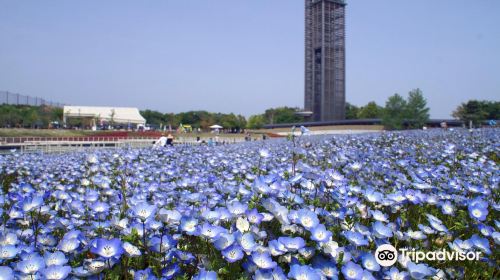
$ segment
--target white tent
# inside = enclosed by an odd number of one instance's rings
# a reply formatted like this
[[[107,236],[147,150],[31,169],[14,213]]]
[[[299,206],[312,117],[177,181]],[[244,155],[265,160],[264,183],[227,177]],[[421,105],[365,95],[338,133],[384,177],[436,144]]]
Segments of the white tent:
[[[219,125],[216,124],[211,126],[208,128],[215,129],[222,129],[223,127]]]
[[[144,125],[147,121],[140,114],[138,108],[116,107],[101,107],[79,106],[64,106],[64,121],[65,123],[67,118],[90,118],[97,119],[100,121],[105,121],[118,123],[125,124],[140,124]]]

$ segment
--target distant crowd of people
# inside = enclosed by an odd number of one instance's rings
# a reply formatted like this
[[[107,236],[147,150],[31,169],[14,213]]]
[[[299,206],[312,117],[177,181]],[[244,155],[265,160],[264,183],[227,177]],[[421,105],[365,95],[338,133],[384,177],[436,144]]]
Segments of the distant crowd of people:
[[[218,135],[215,135],[215,137],[211,137],[207,139],[203,139],[199,136],[196,137],[196,143],[198,144],[211,146],[224,145],[229,144],[232,142],[225,138],[221,140]],[[156,141],[155,142],[153,146],[156,147],[160,147],[173,146],[174,144],[174,137],[171,133],[166,136],[162,136]],[[244,139],[246,142],[253,141],[257,141],[260,139],[258,138],[252,138],[252,135],[250,133],[246,133]],[[267,135],[263,134],[262,133],[261,139],[263,140],[267,140]]]

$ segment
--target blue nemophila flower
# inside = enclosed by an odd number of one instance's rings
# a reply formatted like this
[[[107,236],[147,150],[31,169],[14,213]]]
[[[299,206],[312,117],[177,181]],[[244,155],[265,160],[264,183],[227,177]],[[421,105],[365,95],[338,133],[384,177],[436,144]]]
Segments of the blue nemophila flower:
[[[369,270],[364,270],[361,277],[362,280],[377,280]]]
[[[495,232],[492,233],[491,236],[496,244],[499,245],[500,245],[500,232],[495,231]]]
[[[256,270],[254,275],[253,280],[286,280],[288,279],[283,272],[283,270],[278,266],[271,270],[259,270],[261,269]]]
[[[174,263],[174,264],[169,265],[164,269],[162,271],[162,276],[166,278],[167,280],[174,279],[181,271],[181,269],[178,263]],[[149,280],[149,278],[147,279]]]
[[[368,270],[371,271],[379,271],[381,267],[380,266],[375,259],[375,257],[370,253],[366,253],[362,255],[361,260],[363,267]]]
[[[448,245],[452,250],[460,252],[469,251],[473,246],[472,242],[470,240],[466,240],[464,241],[460,239],[455,239],[452,243],[448,243]]]
[[[322,242],[326,242],[331,238],[332,234],[329,230],[327,230],[325,226],[322,224],[318,224],[317,226],[311,229],[311,239],[315,241]]]
[[[193,277],[193,280],[217,280],[217,273],[213,271],[207,271],[203,269],[199,272],[199,274]]]
[[[39,196],[35,196],[31,197],[27,197],[23,200],[22,204],[22,208],[24,212],[28,212],[32,211],[41,207],[43,203],[43,197]]]
[[[368,240],[366,240],[364,236],[360,233],[352,231],[346,231],[344,234],[348,241],[355,246],[367,246],[368,244]]]
[[[276,240],[271,240],[273,241],[269,241],[268,245],[272,256],[279,256],[285,254],[287,251],[286,247],[281,243]]]
[[[154,274],[151,268],[147,268],[147,269],[136,271],[135,270],[134,276],[134,280],[156,280],[157,278]]]
[[[373,233],[376,237],[381,238],[389,238],[393,236],[393,234],[392,229],[386,226],[381,222],[378,221],[373,224]]]
[[[263,177],[259,177],[253,182],[252,186],[252,190],[257,193],[262,194],[267,194],[271,192],[272,190],[266,182]]]
[[[4,233],[0,233],[0,245],[17,245],[18,243],[18,238],[16,234],[12,232],[2,232]]]
[[[241,260],[244,256],[244,254],[240,246],[236,245],[234,245],[227,248],[222,251],[222,254],[225,260],[226,260],[230,263],[232,263]]]
[[[118,258],[124,253],[124,249],[123,249],[121,240],[116,238],[108,240],[109,239],[100,238],[95,240],[91,241],[90,250],[91,252],[100,256],[106,259],[113,258]]]
[[[469,239],[469,240],[472,245],[476,248],[482,251],[486,254],[490,255],[491,254],[490,245],[488,239],[480,237],[479,235],[475,234]]]
[[[419,224],[418,227],[423,233],[428,234],[434,234],[437,232],[434,229],[428,226],[425,226],[421,224]]]
[[[13,271],[10,267],[6,266],[0,266],[0,280],[14,280],[14,275]]]
[[[338,277],[338,271],[336,267],[336,264],[330,260],[325,259],[321,257],[315,257],[313,260],[313,267],[321,272],[323,275],[329,279],[334,279]]]
[[[71,253],[79,248],[80,244],[80,243],[79,239],[75,238],[63,238],[59,243],[57,247],[60,250],[66,253]]]
[[[487,237],[491,236],[494,231],[494,228],[490,226],[484,224],[480,224],[479,223],[478,228],[481,234]]]
[[[194,218],[190,217],[184,217],[181,219],[180,228],[183,232],[186,232],[186,234],[195,236],[199,235],[199,233],[198,220]]]
[[[149,246],[153,252],[164,253],[166,252],[175,246],[177,242],[173,238],[172,236],[168,235],[164,235],[161,237],[154,237],[149,240]],[[130,246],[128,250],[132,249]]]
[[[319,224],[319,220],[317,217],[316,213],[313,212],[307,209],[300,209],[297,213],[297,217],[298,223],[299,223],[305,228],[309,230],[310,230],[315,227]]]
[[[46,252],[44,256],[45,262],[47,266],[62,265],[64,265],[68,263],[68,260],[65,255],[61,252],[58,251],[53,253],[47,252]]]
[[[316,249],[312,247],[304,247],[298,250],[299,254],[304,258],[302,259],[308,260],[314,256]]]
[[[353,280],[361,279],[362,273],[363,273],[363,269],[359,265],[350,261],[348,262],[342,266],[342,270],[341,268],[342,273],[346,279]]]
[[[252,233],[245,233],[238,237],[238,241],[241,247],[245,252],[250,253],[257,247],[254,237]]]
[[[415,231],[409,230],[407,233],[407,234],[411,239],[418,240],[424,240],[428,237],[421,231]]]
[[[384,274],[391,280],[410,280],[410,276],[406,271],[400,272],[397,268],[393,267],[392,268]]]
[[[292,279],[301,280],[322,280],[321,273],[319,272],[315,269],[307,265],[299,265],[295,264],[291,266],[290,271],[287,276]]]
[[[469,213],[470,217],[476,220],[481,221],[485,221],[488,214],[488,203],[480,198],[476,198],[469,203],[468,208]]]
[[[242,204],[242,203],[238,201],[234,201],[234,202],[228,204],[227,207],[227,208],[232,214],[236,216],[244,214],[248,207],[246,204]]]
[[[448,231],[446,227],[446,226],[443,225],[441,220],[434,216],[429,214],[426,214],[427,217],[429,222],[431,225],[431,227],[438,231],[445,232],[447,232]]]
[[[423,279],[427,277],[431,276],[435,274],[435,270],[429,267],[425,264],[416,264],[410,261],[407,265],[408,271],[410,275],[413,279]]]
[[[204,223],[201,228],[200,232],[201,236],[202,236],[211,240],[216,239],[217,239],[220,234],[227,231],[225,228],[219,226],[215,226],[209,223]]]
[[[171,225],[175,225],[179,224],[182,217],[182,216],[179,211],[175,210],[167,210],[163,208],[158,211],[158,216],[160,220],[164,223]]]
[[[123,249],[124,249],[126,254],[131,257],[141,256],[142,255],[141,251],[137,247],[133,245],[128,242],[124,242],[122,245]]]
[[[17,247],[14,245],[2,245],[4,246],[0,246],[0,259],[4,260],[11,259],[15,258],[19,251]]]
[[[70,273],[71,272],[71,268],[70,266],[56,265],[51,265],[42,270],[43,275],[44,275],[47,280],[59,280],[66,279]]]
[[[221,251],[227,248],[232,245],[235,241],[236,239],[234,235],[235,234],[223,233],[221,234],[220,234],[218,238],[214,243],[214,247]]]
[[[109,212],[110,207],[107,203],[99,201],[97,201],[92,204],[91,209],[98,214],[104,213],[105,214]]]
[[[441,205],[442,213],[446,215],[453,215],[455,211],[455,207],[453,205],[450,201],[446,201]]]
[[[261,223],[261,222],[264,217],[262,214],[261,215],[255,207],[254,209],[246,211],[246,216],[249,222],[253,224],[257,224],[257,225]]]
[[[195,256],[192,253],[178,250],[176,250],[175,253],[176,258],[177,258],[183,262],[183,263],[188,264],[194,261],[195,260]]]
[[[375,211],[371,211],[371,213],[373,217],[376,221],[384,222],[388,222],[388,218],[387,215],[378,210],[373,210]]]
[[[156,206],[148,204],[147,202],[143,202],[136,204],[132,209],[135,216],[143,222],[145,221],[154,215],[156,211]]]
[[[266,149],[260,149],[259,152],[259,156],[262,158],[268,158],[270,155],[270,151]]]
[[[38,272],[44,268],[45,268],[45,262],[43,258],[39,257],[35,257],[21,261],[16,264],[16,269],[22,273],[28,275],[32,275]]]
[[[303,238],[299,237],[291,238],[293,237],[279,237],[278,240],[278,242],[284,245],[286,249],[290,252],[295,252],[304,247],[305,247],[305,242]]]
[[[277,263],[273,261],[269,253],[263,252],[264,253],[257,252],[253,252],[251,256],[252,258],[253,263],[258,267],[262,269],[271,269],[277,266]]]

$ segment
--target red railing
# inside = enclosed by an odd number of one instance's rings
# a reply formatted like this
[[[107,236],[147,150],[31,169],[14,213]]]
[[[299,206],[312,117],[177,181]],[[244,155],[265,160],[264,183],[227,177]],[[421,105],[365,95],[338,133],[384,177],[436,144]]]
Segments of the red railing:
[[[0,144],[19,144],[27,142],[98,142],[96,141],[105,142],[110,142],[128,139],[149,139],[154,140],[159,137],[138,137],[116,136],[111,136],[105,135],[107,136],[87,136],[65,137],[0,137]]]

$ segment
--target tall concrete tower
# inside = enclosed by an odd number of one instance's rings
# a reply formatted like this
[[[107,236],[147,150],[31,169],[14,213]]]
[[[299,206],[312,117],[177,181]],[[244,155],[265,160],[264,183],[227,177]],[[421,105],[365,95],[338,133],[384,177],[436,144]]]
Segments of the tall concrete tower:
[[[345,119],[345,8],[346,4],[344,0],[305,0],[305,101],[304,110],[312,112],[311,121],[328,121]]]

